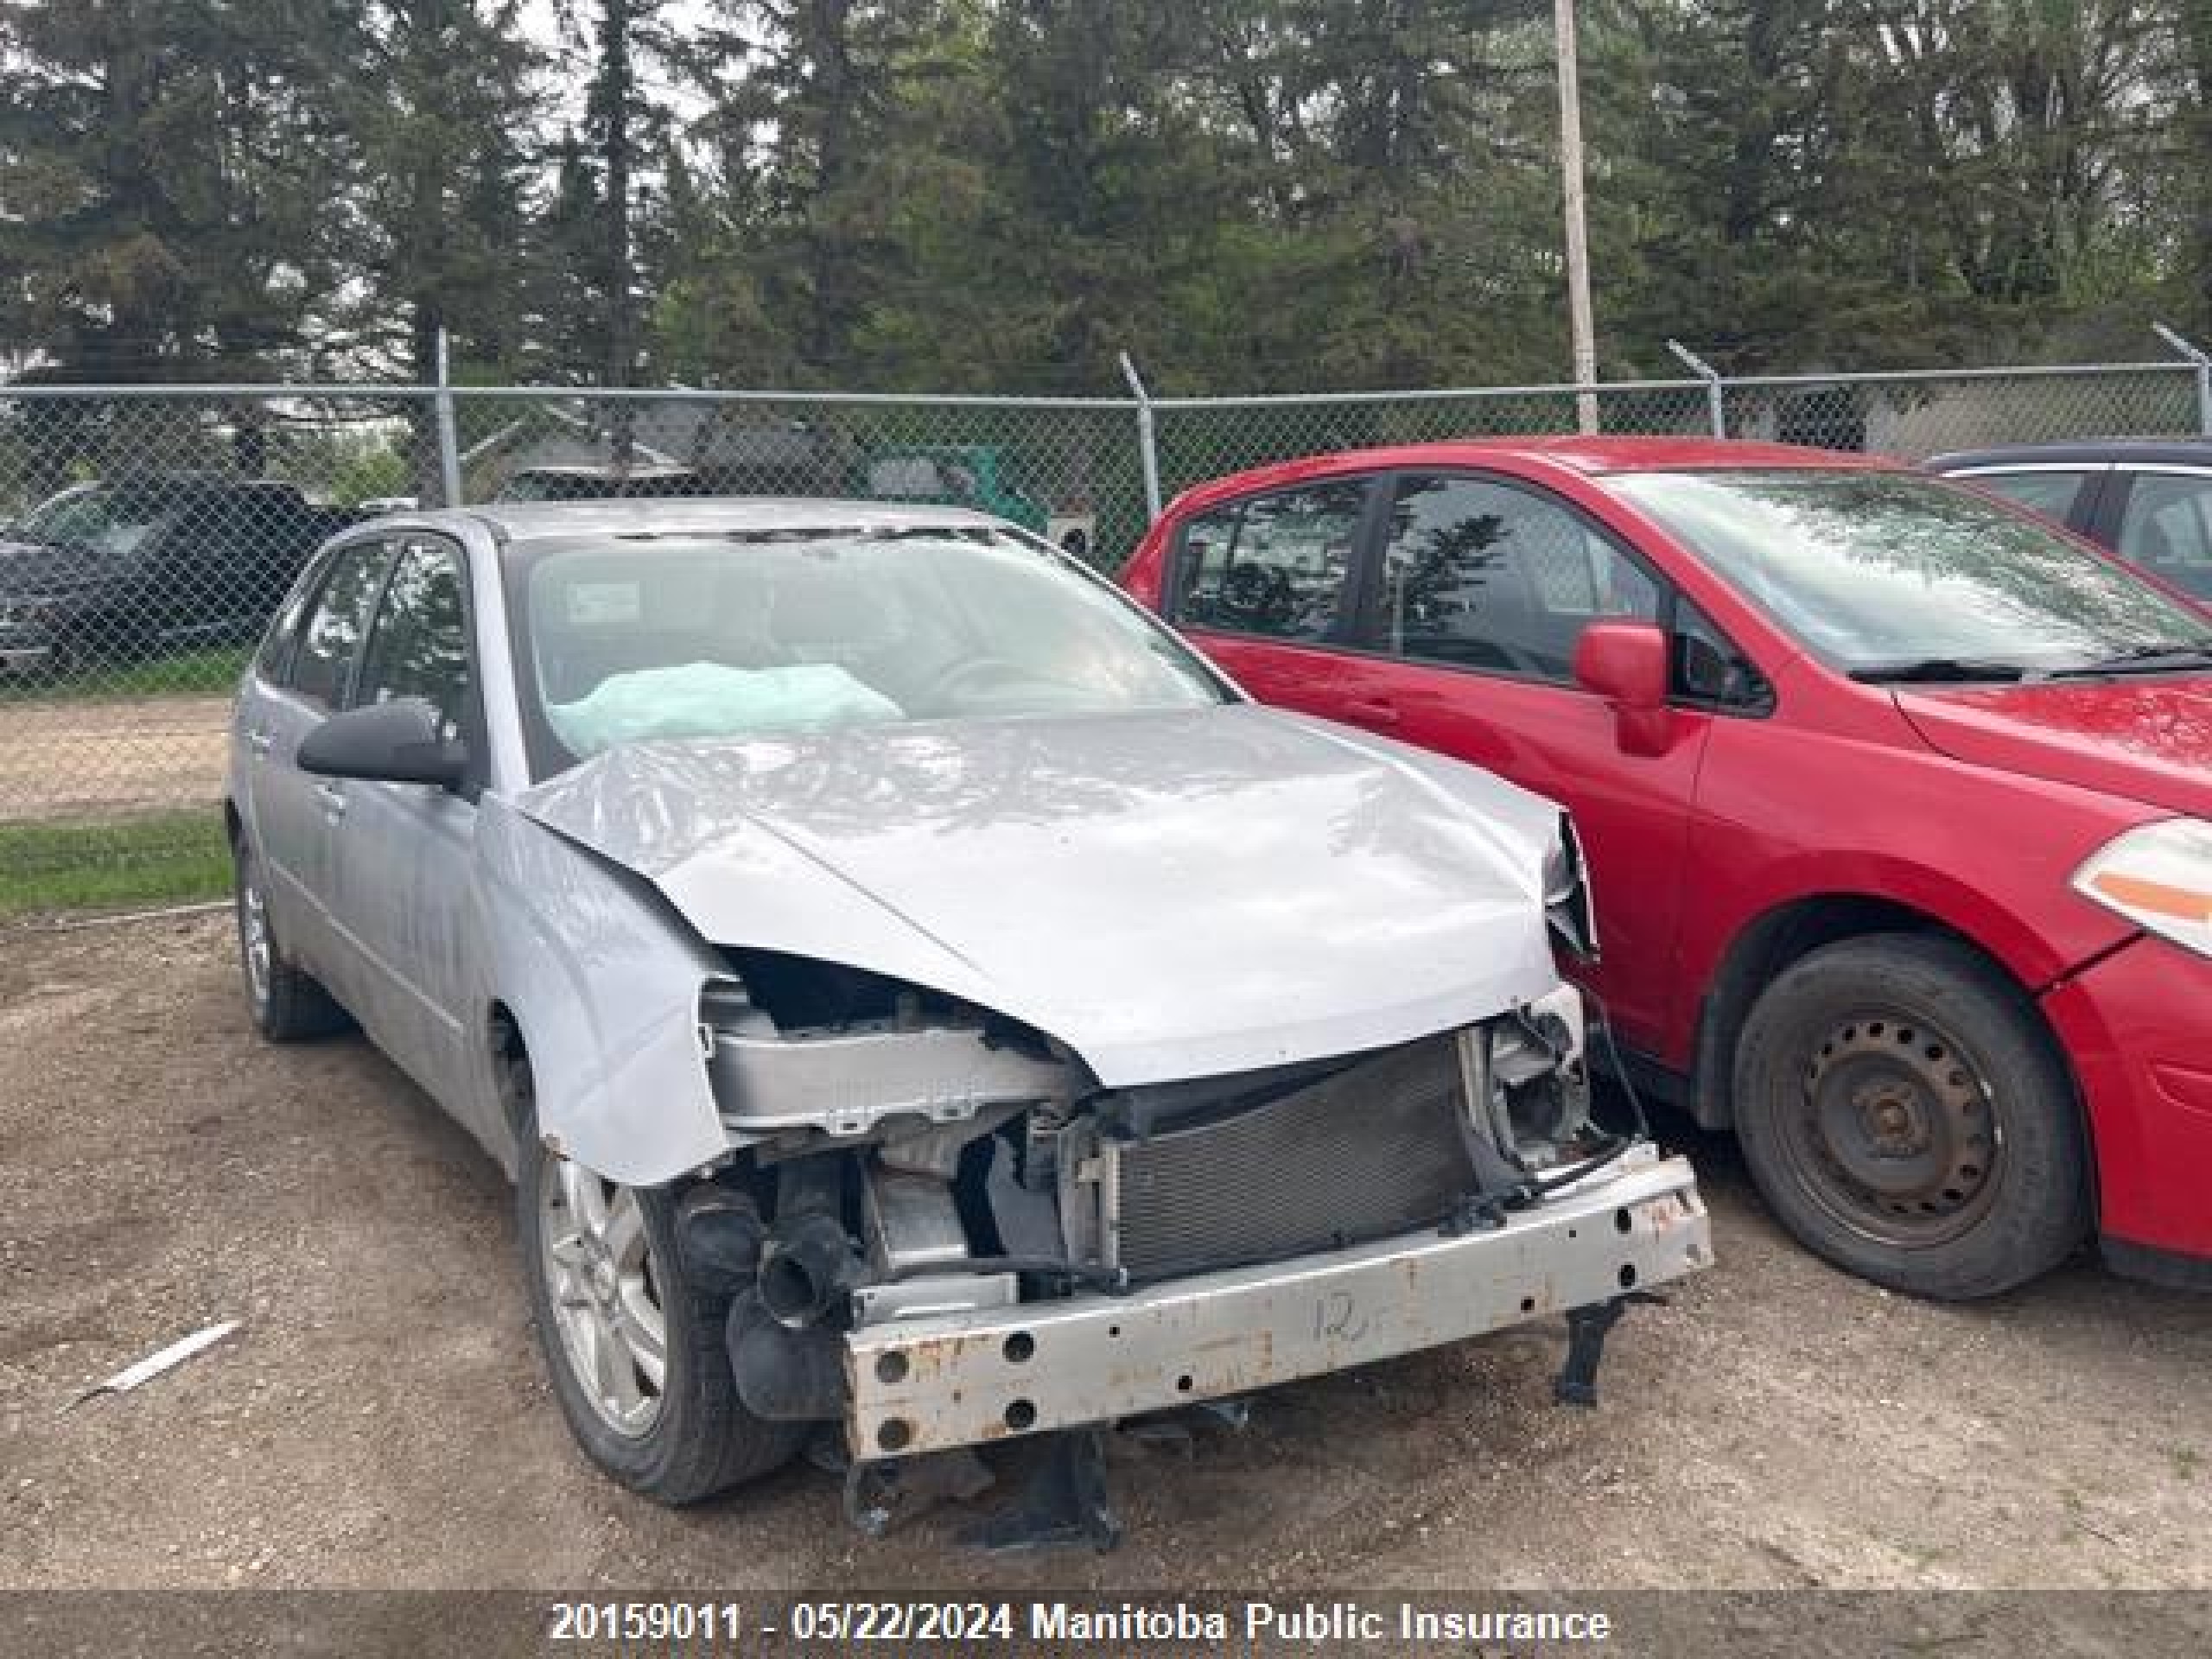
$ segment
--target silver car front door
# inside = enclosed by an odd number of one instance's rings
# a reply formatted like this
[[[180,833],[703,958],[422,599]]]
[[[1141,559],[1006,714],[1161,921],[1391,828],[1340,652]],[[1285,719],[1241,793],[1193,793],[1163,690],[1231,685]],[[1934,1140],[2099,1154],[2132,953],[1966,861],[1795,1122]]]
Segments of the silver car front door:
[[[404,537],[373,623],[351,701],[357,708],[402,698],[422,699],[437,710],[448,738],[468,746],[474,775],[457,791],[416,784],[350,781],[338,836],[334,923],[368,978],[357,1013],[379,1046],[452,1112],[468,1119],[482,1034],[467,1011],[477,1000],[467,917],[468,878],[485,748],[470,637],[464,554],[454,543],[426,532]],[[469,1123],[480,1135],[495,1126]]]

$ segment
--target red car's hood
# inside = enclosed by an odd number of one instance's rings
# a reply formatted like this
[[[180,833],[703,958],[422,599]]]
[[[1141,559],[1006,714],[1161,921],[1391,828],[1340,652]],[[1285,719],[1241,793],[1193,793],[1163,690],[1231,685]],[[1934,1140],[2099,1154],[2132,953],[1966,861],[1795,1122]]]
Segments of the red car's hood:
[[[1955,759],[2133,798],[2175,812],[2212,818],[2212,676],[2185,678],[2142,678],[1898,691],[1897,705],[1929,744]]]

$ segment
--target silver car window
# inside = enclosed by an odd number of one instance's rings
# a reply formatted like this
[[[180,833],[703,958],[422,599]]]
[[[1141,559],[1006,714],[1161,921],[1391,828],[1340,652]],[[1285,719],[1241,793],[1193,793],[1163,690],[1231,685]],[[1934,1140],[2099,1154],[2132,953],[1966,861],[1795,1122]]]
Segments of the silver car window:
[[[2118,539],[2120,553],[2198,598],[2212,598],[2212,476],[2145,473],[2132,480]]]
[[[2084,483],[2094,474],[2085,471],[2039,470],[2012,473],[1988,473],[1968,474],[1966,481],[2004,497],[2028,509],[2063,523],[2072,512]]]
[[[404,698],[421,698],[439,712],[448,739],[462,735],[471,682],[461,566],[458,552],[436,542],[407,542],[384,593],[352,701],[358,706]]]
[[[346,547],[335,555],[328,575],[308,616],[287,678],[296,695],[327,711],[342,708],[352,671],[388,564],[386,544],[379,542],[367,542]]]

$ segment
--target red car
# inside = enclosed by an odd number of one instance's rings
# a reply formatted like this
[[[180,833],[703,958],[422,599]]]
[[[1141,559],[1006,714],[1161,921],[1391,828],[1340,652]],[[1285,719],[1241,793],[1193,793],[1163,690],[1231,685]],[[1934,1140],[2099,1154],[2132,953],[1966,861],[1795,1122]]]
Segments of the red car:
[[[1549,440],[1432,445],[1322,456],[1208,484],[1178,499],[1141,544],[1122,581],[1199,642],[1256,696],[1473,761],[1572,809],[1599,899],[1602,954],[1577,970],[1607,1013],[1624,1071],[1709,1127],[1733,1127],[1762,1193],[1801,1240],[1837,1263],[1898,1289],[1952,1299],[1996,1294],[2050,1268],[2095,1232],[2114,1267],[2145,1277],[2212,1287],[2212,622],[2107,555],[1984,494],[1866,457],[1710,440]]]

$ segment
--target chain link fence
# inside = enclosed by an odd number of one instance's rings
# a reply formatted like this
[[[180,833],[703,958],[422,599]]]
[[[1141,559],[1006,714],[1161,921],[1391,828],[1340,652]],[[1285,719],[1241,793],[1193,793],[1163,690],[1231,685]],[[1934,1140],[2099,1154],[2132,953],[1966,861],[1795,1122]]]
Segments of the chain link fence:
[[[726,493],[857,498],[973,505],[1027,526],[1103,569],[1120,564],[1165,498],[1224,473],[1325,451],[1457,438],[1565,433],[1586,424],[1608,434],[1725,435],[1878,452],[1910,459],[1986,444],[2092,436],[2212,435],[2212,367],[2203,360],[1968,372],[1722,378],[1684,352],[1692,375],[1675,380],[1354,395],[1149,398],[1131,370],[1129,397],[1057,399],[430,386],[0,386],[0,909],[219,889],[226,865],[218,819],[228,694],[267,618],[315,548],[341,529],[386,511],[455,503]]]
[[[1734,379],[1720,383],[1727,435],[1889,454],[1911,460],[1990,446],[2092,437],[2183,437],[2212,431],[2201,397],[2202,372],[2190,364],[2160,364],[1831,378],[1784,377]]]

